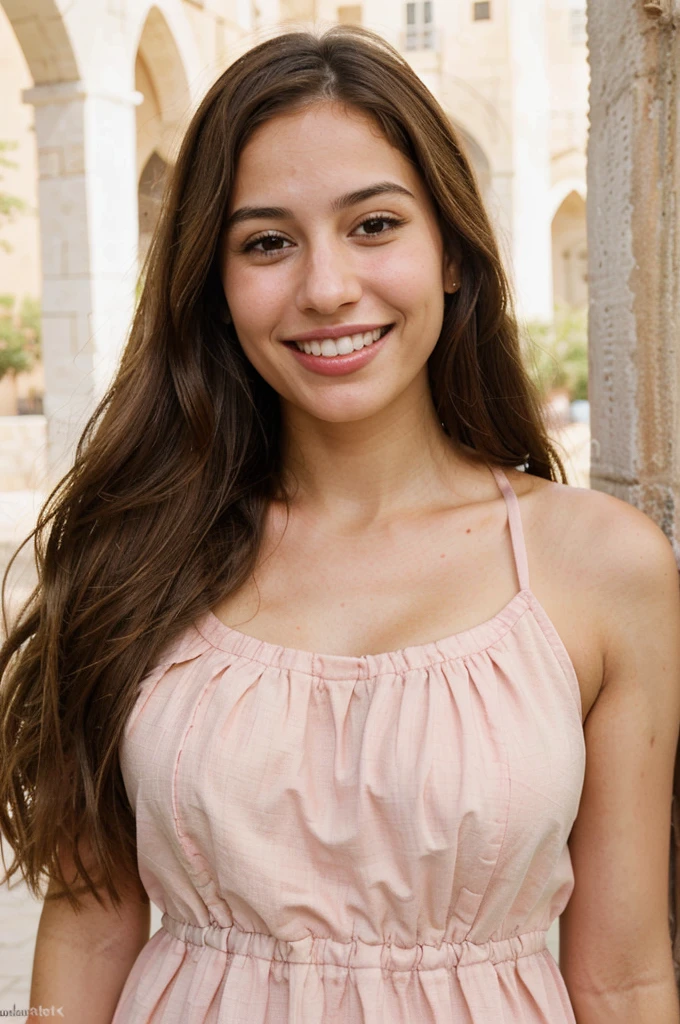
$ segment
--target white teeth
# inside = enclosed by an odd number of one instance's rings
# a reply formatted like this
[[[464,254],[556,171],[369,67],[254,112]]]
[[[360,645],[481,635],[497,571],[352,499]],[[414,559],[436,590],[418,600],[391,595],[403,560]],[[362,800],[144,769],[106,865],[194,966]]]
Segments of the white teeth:
[[[351,353],[371,344],[380,338],[383,332],[383,327],[375,330],[351,336],[344,336],[335,340],[331,339],[316,340],[309,342],[294,342],[299,350],[311,354],[332,357]]]
[[[348,354],[354,351],[352,339],[350,336],[344,336],[334,340],[334,344],[335,348],[333,350],[333,343],[331,339],[326,339],[322,344],[322,355],[333,355],[337,354],[344,355]],[[331,341],[331,346],[327,346],[327,341]]]

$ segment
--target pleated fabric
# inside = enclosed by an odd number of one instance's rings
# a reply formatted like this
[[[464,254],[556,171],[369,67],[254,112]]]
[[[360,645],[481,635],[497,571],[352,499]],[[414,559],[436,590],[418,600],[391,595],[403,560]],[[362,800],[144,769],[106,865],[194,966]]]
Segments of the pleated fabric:
[[[567,842],[578,809],[586,770],[581,698],[573,663],[547,614],[531,590],[518,500],[503,470],[490,466],[506,501],[520,590],[493,619],[438,641],[362,657],[312,653],[267,643],[230,628],[209,611],[170,645],[144,680],[120,747],[121,769],[136,819],[139,873],[150,898],[162,911],[162,926],[142,949],[124,986],[112,1024],[512,1024],[576,1024],[564,980],[546,944],[546,932],[568,903],[575,882]]]

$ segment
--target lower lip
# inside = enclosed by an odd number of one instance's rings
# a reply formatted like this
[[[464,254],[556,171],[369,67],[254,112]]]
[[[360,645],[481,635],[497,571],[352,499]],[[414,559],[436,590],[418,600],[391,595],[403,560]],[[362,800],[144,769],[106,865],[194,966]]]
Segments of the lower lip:
[[[393,328],[391,327],[389,331],[379,339],[357,351],[343,355],[327,357],[309,354],[299,350],[295,344],[286,345],[294,356],[306,369],[318,374],[328,376],[338,376],[351,373],[361,368],[370,362],[377,354],[387,341]]]

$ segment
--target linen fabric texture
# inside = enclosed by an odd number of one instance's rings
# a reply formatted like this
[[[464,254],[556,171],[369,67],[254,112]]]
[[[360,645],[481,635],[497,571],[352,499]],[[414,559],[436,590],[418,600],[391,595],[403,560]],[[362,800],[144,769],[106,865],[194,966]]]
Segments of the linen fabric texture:
[[[492,619],[443,639],[376,655],[350,656],[301,651],[258,640],[222,623],[210,610],[171,643],[143,680],[119,750],[124,781],[136,818],[139,873],[150,899],[162,912],[162,926],[143,947],[127,979],[112,1024],[576,1024],[564,979],[546,944],[546,932],[569,901],[575,882],[567,841],[578,810],[586,770],[581,698],[574,666],[552,622],[531,589],[518,499],[503,470],[489,465],[506,502],[519,591]]]

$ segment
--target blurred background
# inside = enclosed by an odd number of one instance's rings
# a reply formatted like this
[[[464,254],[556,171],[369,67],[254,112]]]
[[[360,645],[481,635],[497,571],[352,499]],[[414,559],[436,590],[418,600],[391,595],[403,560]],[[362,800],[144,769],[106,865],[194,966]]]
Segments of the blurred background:
[[[121,350],[133,308],[138,269],[154,229],[164,184],[188,118],[211,81],[243,51],[284,27],[323,28],[336,23],[363,24],[395,44],[443,106],[474,169],[513,281],[527,360],[541,389],[552,434],[560,446],[572,485],[590,487],[587,317],[586,170],[589,77],[585,0],[367,0],[355,3],[309,0],[0,0],[0,517],[0,571],[31,528],[50,484],[65,471],[88,412],[105,388]],[[0,1007],[28,1006],[28,980],[39,907],[19,887],[0,890]],[[11,572],[10,608],[33,586],[30,545]],[[558,955],[556,927],[549,937],[554,956]]]

